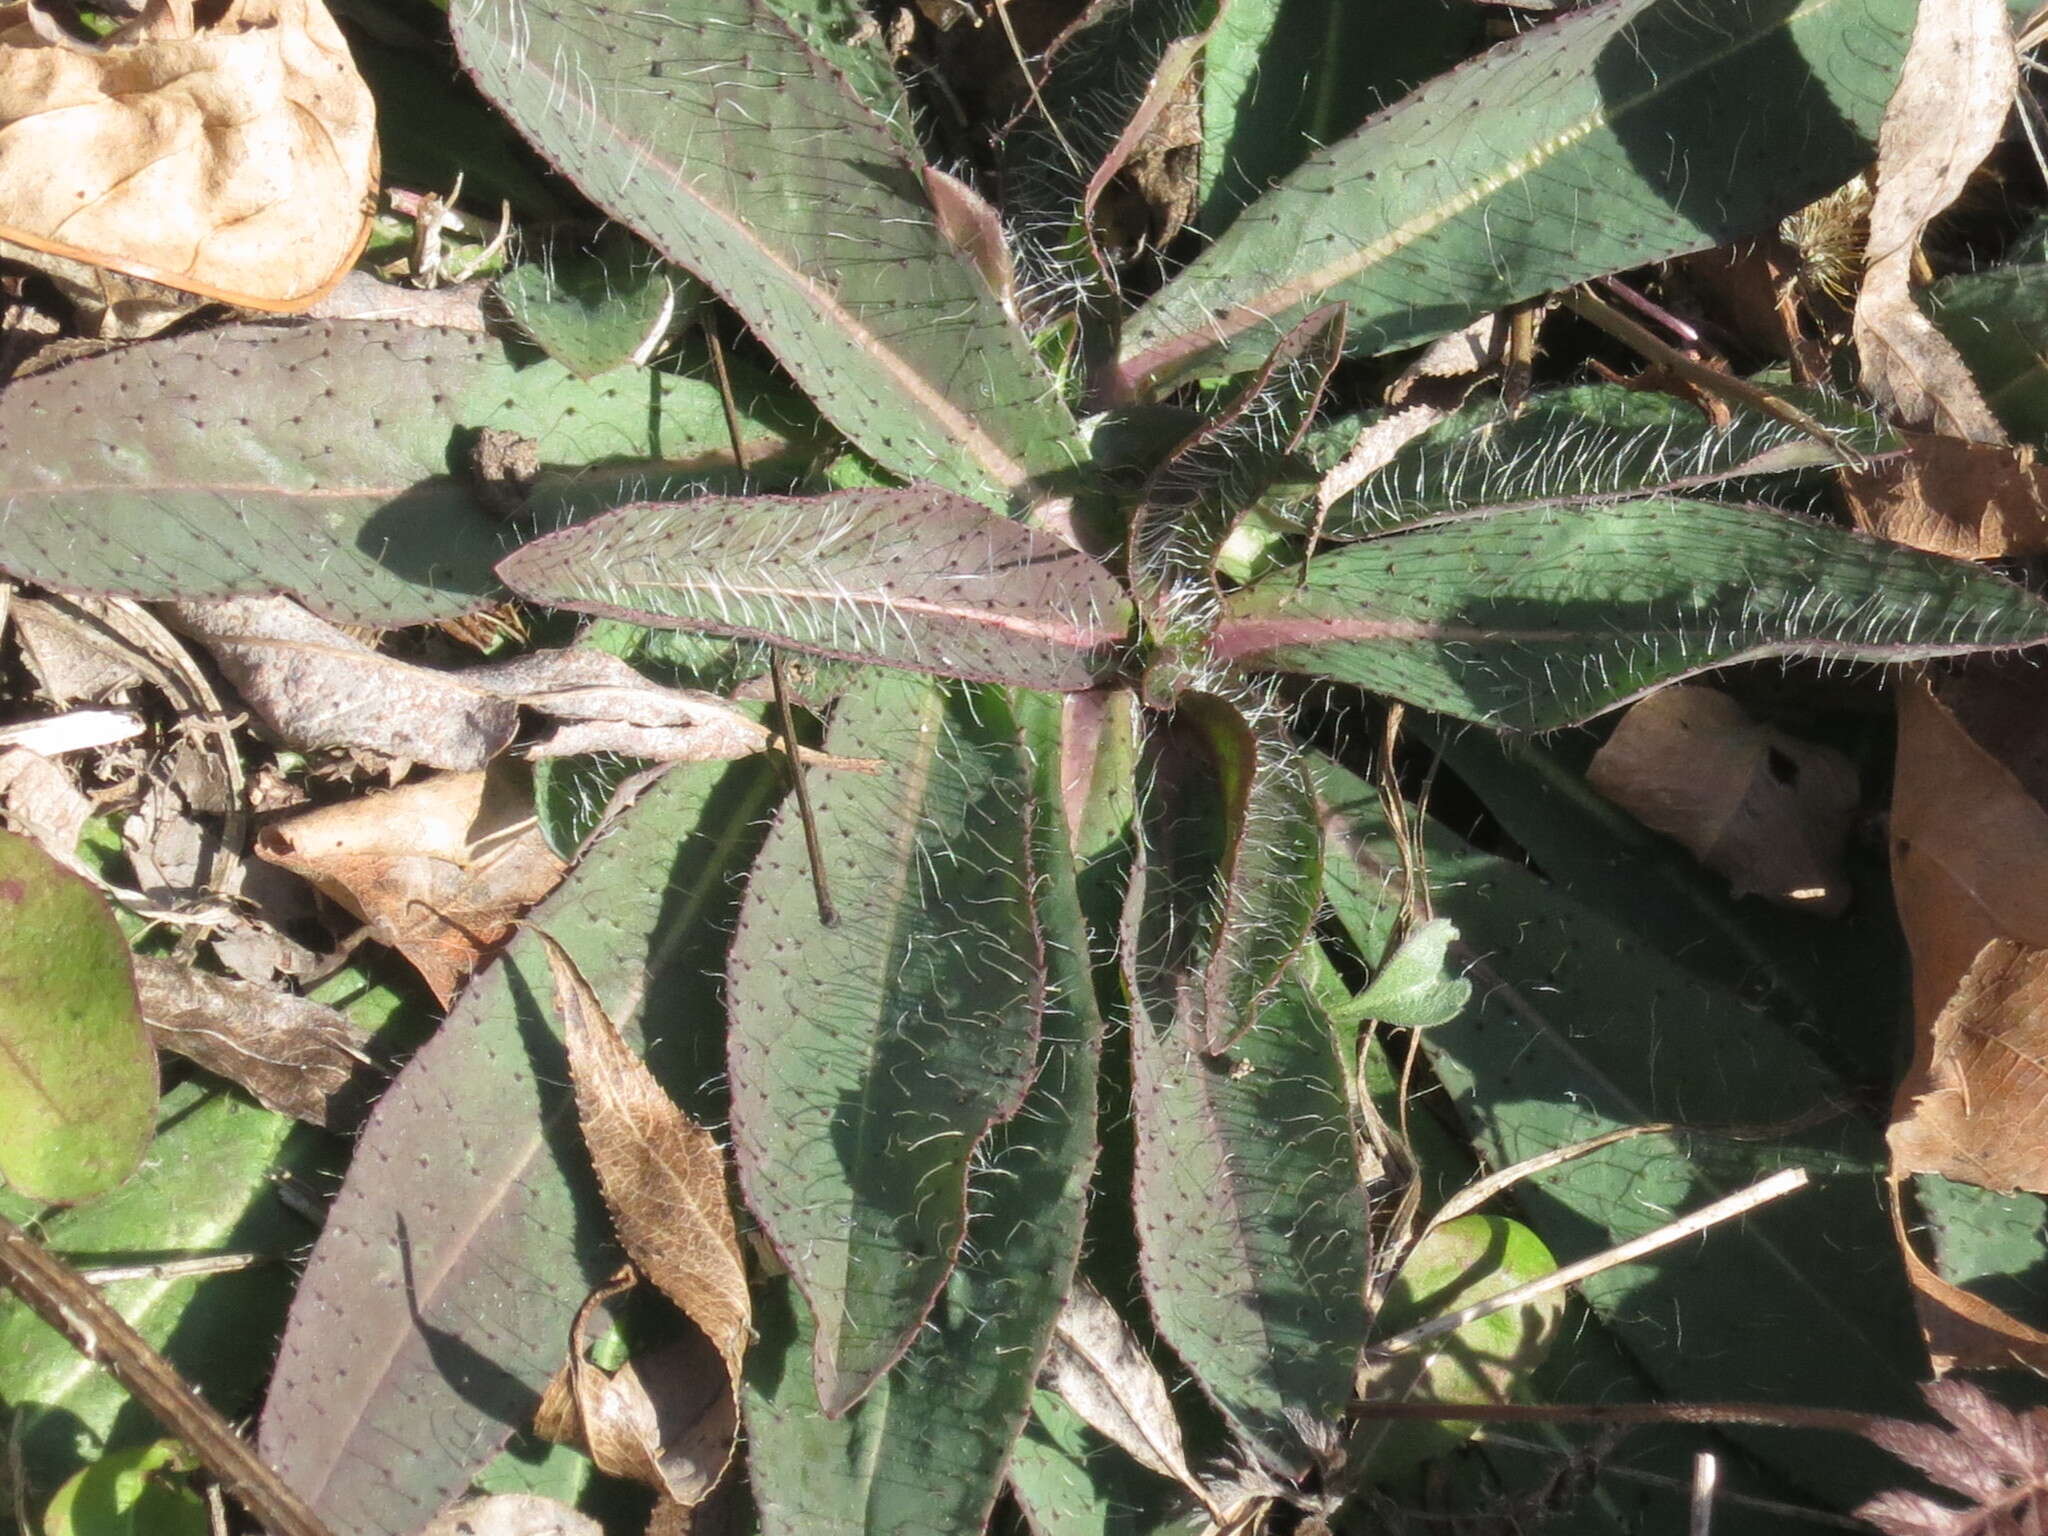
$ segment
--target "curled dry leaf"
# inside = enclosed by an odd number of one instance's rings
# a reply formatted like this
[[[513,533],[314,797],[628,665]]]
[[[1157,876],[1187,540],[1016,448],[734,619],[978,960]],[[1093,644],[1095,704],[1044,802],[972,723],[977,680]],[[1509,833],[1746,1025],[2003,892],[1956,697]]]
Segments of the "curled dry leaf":
[[[665,1503],[688,1511],[709,1496],[730,1457],[736,1426],[726,1368],[709,1339],[693,1328],[625,1361],[616,1371],[605,1371],[590,1361],[586,1343],[590,1319],[598,1307],[639,1283],[630,1266],[587,1298],[572,1324],[569,1362],[548,1385],[534,1417],[534,1430],[544,1438],[584,1448],[601,1471],[651,1487]]]
[[[555,1500],[532,1494],[496,1494],[462,1501],[446,1510],[418,1532],[418,1536],[604,1536],[604,1529],[597,1521]]]
[[[1187,1465],[1178,1419],[1166,1385],[1139,1341],[1108,1300],[1087,1281],[1078,1279],[1060,1314],[1046,1366],[1046,1382],[1092,1427],[1152,1471],[1179,1483],[1214,1514],[1215,1507],[1207,1490]]]
[[[1921,234],[1931,219],[1949,206],[1996,143],[2014,99],[2018,67],[2005,0],[1945,0],[1920,8],[1902,74],[1881,126],[1876,190],[1870,212],[1866,270],[1851,324],[1865,387],[1904,421],[1979,442],[2000,443],[2006,438],[1959,353],[1913,302],[1908,288]]]
[[[441,776],[273,824],[258,835],[259,856],[298,874],[368,924],[376,938],[400,950],[445,1005],[485,954],[509,934],[517,916],[558,884],[565,867],[548,847],[532,814],[530,793],[480,772]]]
[[[218,18],[199,23],[189,0],[152,0],[135,19],[96,44],[68,36],[34,0],[0,8],[0,238],[52,255],[108,268],[191,293],[263,310],[295,310],[315,300],[348,270],[367,238],[378,165],[373,102],[322,0],[232,0]]]
[[[694,1503],[709,1493],[729,1462],[737,1426],[737,1387],[751,1327],[751,1305],[723,1150],[715,1139],[674,1104],[625,1042],[564,949],[542,932],[554,980],[556,1008],[562,1019],[583,1136],[623,1244],[641,1271],[690,1318],[722,1360],[726,1378],[716,1402],[685,1427],[686,1440],[662,1446],[662,1483],[679,1502]]]
[[[1652,828],[1684,845],[1709,867],[1728,878],[1739,895],[1754,893],[1784,904],[1835,914],[1846,908],[1850,892],[1840,862],[1860,796],[1855,767],[1839,752],[1800,741],[1755,720],[1735,701],[1708,686],[1678,685],[1661,690],[1631,708],[1588,768],[1592,787]]]
[[[172,1051],[241,1086],[268,1108],[323,1127],[346,1122],[366,1105],[374,1089],[357,1036],[344,1015],[324,1004],[249,982],[205,973],[167,958],[137,955],[134,960],[137,995],[145,1023],[157,1048]]]
[[[1953,437],[1905,433],[1906,452],[1866,467],[1841,470],[1841,481],[1859,528],[1894,542],[1963,559],[1990,559],[2048,551],[2048,467],[2036,463],[2031,448],[1967,441]]]
[[[10,829],[32,840],[62,866],[78,871],[77,844],[94,807],[62,767],[38,753],[22,747],[0,748],[0,814]]]

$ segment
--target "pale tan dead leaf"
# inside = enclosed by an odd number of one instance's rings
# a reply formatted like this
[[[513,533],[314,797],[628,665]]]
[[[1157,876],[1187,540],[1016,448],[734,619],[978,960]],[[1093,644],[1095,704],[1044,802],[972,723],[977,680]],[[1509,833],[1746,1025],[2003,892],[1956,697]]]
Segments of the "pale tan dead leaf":
[[[1906,433],[1906,453],[1867,467],[1841,470],[1841,482],[1859,528],[1894,542],[1963,559],[1990,559],[2048,551],[2048,467],[2036,463],[2031,449],[1928,434]]]
[[[516,732],[521,706],[571,724],[527,750],[536,759],[611,749],[659,761],[732,760],[768,749],[774,734],[745,711],[708,692],[660,686],[609,653],[581,647],[538,651],[457,671],[440,671],[388,657],[286,598],[260,598],[175,606],[175,621],[207,646],[251,709],[282,742],[301,750],[343,747],[454,770],[479,769],[506,749]],[[823,766],[848,767],[847,761],[806,751],[806,760]]]
[[[79,700],[108,701],[121,696],[144,680],[131,659],[111,640],[64,621],[45,604],[32,599],[16,603],[12,616],[15,636],[20,645],[23,661],[46,696],[60,706]]]
[[[66,867],[75,867],[77,842],[94,808],[63,767],[36,752],[20,747],[0,748],[0,813],[11,830],[30,839]]]
[[[257,851],[262,858],[295,872],[368,924],[376,938],[400,950],[445,1005],[483,957],[510,932],[516,917],[557,885],[566,868],[548,847],[532,814],[530,791],[510,780],[480,773],[444,775],[275,823],[258,834]]]
[[[98,44],[63,38],[29,2],[0,7],[0,239],[234,304],[269,310],[301,309],[331,287],[352,264],[367,238],[378,164],[373,101],[321,0],[238,0],[213,22],[195,26],[193,6],[157,0]]]
[[[532,1494],[499,1494],[467,1499],[447,1509],[419,1530],[416,1536],[605,1536],[604,1528],[597,1521],[557,1501]]]
[[[1653,829],[1683,844],[1710,868],[1728,878],[1738,895],[1751,894],[1805,909],[1837,914],[1846,907],[1851,892],[1840,862],[1861,793],[1853,764],[1838,751],[1804,742],[1755,720],[1733,699],[1709,687],[1675,684],[1640,701],[1628,711],[1588,768],[1588,783]]]
[[[1894,896],[1912,960],[1915,1018],[1926,1032],[1988,941],[2004,936],[2034,947],[2048,947],[2048,817],[2040,794],[2048,782],[2048,672],[1978,664],[1935,679],[1924,676],[1902,685],[1890,831]]]
[[[1088,1424],[1147,1468],[1181,1485],[1214,1514],[1218,1513],[1207,1489],[1188,1467],[1178,1418],[1166,1386],[1141,1343],[1106,1298],[1085,1280],[1077,1280],[1060,1313],[1046,1367],[1046,1382]]]
[[[601,1471],[651,1487],[665,1501],[690,1510],[708,1498],[728,1464],[737,1429],[737,1409],[725,1366],[711,1342],[694,1327],[607,1372],[590,1361],[587,1342],[590,1319],[597,1309],[639,1282],[631,1266],[587,1297],[572,1324],[568,1364],[549,1382],[532,1424],[541,1437],[584,1449]]]
[[[517,704],[497,693],[466,686],[458,677],[387,657],[286,598],[245,598],[213,603],[179,603],[170,609],[174,624],[206,646],[251,711],[284,744],[301,751],[343,746],[457,771],[479,769],[509,746],[518,725]]]
[[[1915,253],[1926,225],[1952,202],[1995,145],[2014,101],[2018,66],[2005,0],[1942,0],[1921,6],[1900,79],[1881,126],[1875,195],[1871,204],[1865,273],[1851,325],[1866,389],[1907,423],[1983,443],[2003,443],[2005,435],[1956,349],[1915,305],[1909,292]]]
[[[1486,314],[1463,329],[1431,343],[1405,367],[1385,392],[1388,405],[1398,407],[1406,404],[1411,393],[1425,380],[1469,379],[1475,386],[1481,378],[1499,366],[1505,356],[1510,327],[1506,313]]]
[[[373,1091],[358,1033],[337,1009],[266,986],[206,973],[162,956],[134,956],[135,985],[142,1014],[157,1048],[174,1052],[242,1087],[266,1107],[322,1127],[346,1122],[365,1107]]]
[[[483,307],[490,285],[486,278],[430,289],[384,282],[368,271],[350,270],[333,289],[304,311],[310,319],[369,320],[478,332],[487,329]]]
[[[1324,516],[1335,503],[1352,494],[1364,481],[1387,465],[1411,442],[1450,416],[1450,409],[1441,405],[1420,404],[1392,412],[1363,426],[1342,460],[1324,476],[1317,490],[1319,513]]]
[[[670,1463],[683,1447],[663,1445],[662,1483],[680,1502],[693,1503],[708,1494],[728,1465],[737,1428],[737,1390],[751,1327],[751,1306],[723,1150],[714,1137],[673,1103],[612,1023],[565,949],[541,932],[554,980],[555,1004],[563,1025],[583,1137],[622,1243],[638,1268],[693,1322],[723,1363],[722,1410],[700,1414],[689,1430],[686,1461],[700,1486],[692,1497]]]

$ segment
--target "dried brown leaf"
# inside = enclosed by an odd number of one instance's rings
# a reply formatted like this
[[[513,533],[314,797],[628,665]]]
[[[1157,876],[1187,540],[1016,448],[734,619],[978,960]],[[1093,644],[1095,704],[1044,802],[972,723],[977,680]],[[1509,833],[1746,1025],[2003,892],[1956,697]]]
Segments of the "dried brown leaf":
[[[751,1305],[723,1150],[714,1137],[673,1103],[620,1035],[565,950],[543,932],[564,1030],[584,1140],[624,1246],[640,1270],[694,1323],[725,1368],[718,1405],[693,1415],[683,1444],[661,1441],[661,1482],[679,1502],[695,1503],[709,1493],[728,1464],[737,1428],[737,1386],[751,1329]],[[680,1369],[671,1361],[662,1367],[665,1387],[716,1377],[713,1371]],[[654,1410],[651,1398],[646,1413],[630,1408],[638,1425]]]
[[[1926,224],[1951,204],[1995,145],[2014,101],[2018,67],[2005,0],[1945,0],[1920,7],[1900,80],[1882,124],[1864,278],[1851,322],[1865,388],[1906,422],[1982,443],[2002,443],[2006,437],[1958,352],[1915,305],[1909,291],[1914,259]]]
[[[1934,435],[1906,433],[1907,452],[1867,467],[1841,470],[1841,481],[1859,528],[1894,542],[1963,559],[1989,559],[2048,551],[2048,467],[2035,463],[2031,449]]]
[[[1676,684],[1633,705],[1589,766],[1588,782],[1648,826],[1681,843],[1744,894],[1754,893],[1790,905],[1833,914],[1845,909],[1850,893],[1840,862],[1861,793],[1854,767],[1841,753],[1798,740],[1755,720],[1735,701],[1707,686]]]
[[[1986,945],[1920,1043],[1913,1066],[1898,1094],[1904,1109],[1887,1132],[1894,1169],[1899,1174],[1930,1173],[2000,1191],[2048,1192],[2048,951],[1999,938]]]
[[[532,815],[530,793],[522,786],[481,773],[445,775],[275,823],[258,835],[257,854],[302,876],[369,925],[375,937],[404,953],[444,1005],[487,952],[508,935],[517,916],[558,884],[566,866],[550,851]]]
[[[1918,678],[1900,688],[1898,747],[1891,815],[1891,859],[1896,902],[1912,958],[1916,1021],[1927,1030],[1988,941],[2002,936],[2036,947],[2048,947],[2048,815],[2041,794],[2048,785],[2048,676],[2033,669],[1974,665],[1939,676]]]
[[[93,811],[92,804],[77,787],[65,769],[40,754],[21,747],[0,748],[0,814],[10,829],[32,840],[67,868],[77,867],[76,845]]]
[[[326,1005],[250,982],[209,974],[167,958],[136,955],[134,969],[140,1008],[155,1043],[242,1087],[267,1107],[321,1127],[346,1123],[366,1105],[375,1088],[356,1032],[342,1013]]]
[[[1047,1382],[1086,1422],[1150,1470],[1179,1483],[1207,1505],[1209,1496],[1186,1462],[1180,1426],[1167,1387],[1144,1348],[1108,1300],[1086,1281],[1078,1279],[1058,1318],[1053,1344],[1046,1364]]]
[[[94,46],[47,35],[25,3],[0,7],[0,238],[66,259],[87,262],[195,294],[268,311],[302,309],[340,279],[367,240],[378,164],[374,104],[321,0],[237,0],[216,20],[195,27],[192,6],[159,2]]]

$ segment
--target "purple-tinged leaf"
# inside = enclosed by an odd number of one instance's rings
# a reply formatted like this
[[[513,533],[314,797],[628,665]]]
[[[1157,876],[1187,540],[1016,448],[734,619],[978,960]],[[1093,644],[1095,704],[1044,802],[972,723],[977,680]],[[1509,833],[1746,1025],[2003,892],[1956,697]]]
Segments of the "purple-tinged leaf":
[[[950,1275],[965,1231],[969,1164],[992,1126],[1014,1114],[1031,1079],[1046,996],[1046,959],[1032,894],[1037,789],[1009,702],[1000,692],[876,670],[839,703],[827,743],[833,753],[882,760],[880,774],[819,776],[813,795],[823,866],[838,913],[834,926],[821,923],[799,820],[785,811],[754,869],[728,965],[733,1139],[743,1192],[815,1316],[813,1374],[819,1404],[834,1418],[858,1403],[909,1347]]]
[[[1092,688],[1117,668],[1130,622],[1130,605],[1111,575],[1088,556],[954,493],[928,486],[841,492],[817,497],[705,497],[690,502],[637,504],[532,543],[500,562],[499,573],[513,589],[536,601],[658,625],[750,637],[834,657],[1056,691]]]
[[[464,0],[452,12],[456,41],[469,72],[539,149],[595,202],[701,278],[745,319],[828,417],[869,455],[898,474],[928,477],[1001,505],[1035,476],[1069,467],[1078,454],[1072,420],[1027,342],[974,266],[943,234],[906,143],[774,9],[752,0],[564,0],[542,7],[517,0]]]
[[[362,1137],[294,1303],[260,1429],[262,1452],[333,1527],[363,1536],[404,1536],[467,1483],[514,1427],[524,1426],[566,1348],[570,1322],[586,1291],[620,1261],[574,1128],[566,1056],[547,1004],[551,982],[539,936],[525,931],[469,987],[447,1021],[388,1090]],[[717,1072],[718,1003],[715,976],[734,899],[731,882],[754,848],[779,777],[764,763],[686,765],[649,790],[532,917],[579,961],[612,1018],[635,1021],[663,1084],[702,1121],[718,1117],[701,1086]]]
[[[512,541],[478,498],[464,458],[476,428],[494,427],[533,441],[544,472],[535,510],[586,491],[558,471],[605,461],[656,461],[650,480],[731,461],[717,390],[708,383],[672,374],[625,374],[584,382],[551,360],[519,366],[499,341],[472,332],[342,320],[292,326],[233,326],[125,348],[10,384],[0,402],[0,571],[62,589],[175,602],[287,593],[334,620],[388,627],[455,617],[503,596],[490,567]],[[754,463],[789,449],[788,432],[749,414],[744,425]]]
[[[1450,715],[1506,728],[1544,730],[1588,718],[1675,679],[1740,661],[1790,654],[1893,662],[2018,647],[2048,640],[2048,604],[1988,570],[1765,509],[1672,498],[1601,506],[1536,506],[1402,532],[1316,557],[1306,572],[1278,571],[1229,596],[1210,651],[1215,661],[1332,678]]]

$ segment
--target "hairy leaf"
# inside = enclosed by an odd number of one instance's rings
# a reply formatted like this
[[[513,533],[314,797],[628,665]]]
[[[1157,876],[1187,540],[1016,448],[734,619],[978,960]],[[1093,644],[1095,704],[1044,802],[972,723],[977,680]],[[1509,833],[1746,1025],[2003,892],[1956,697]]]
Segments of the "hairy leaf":
[[[877,462],[903,475],[931,477],[973,495],[1003,503],[1035,476],[1070,464],[1073,423],[1025,340],[970,262],[944,238],[903,140],[781,16],[755,0],[668,0],[657,6],[575,0],[544,10],[511,0],[464,0],[452,13],[457,44],[472,75],[536,146],[598,204],[645,236],[664,256],[693,270],[764,340],[825,414]]]
[[[1009,1472],[1009,1485],[1034,1536],[1199,1536],[1214,1529],[1213,1521],[1170,1483],[1141,1467],[1095,1431],[1056,1394],[1042,1389],[1034,1395],[1033,1416],[1014,1447]]]
[[[468,1481],[515,1426],[525,1424],[562,1355],[571,1319],[587,1290],[617,1266],[586,1159],[571,1137],[566,1058],[547,1011],[548,971],[539,937],[524,931],[466,991],[447,1021],[386,1093],[362,1138],[298,1292],[261,1424],[263,1454],[332,1525],[371,1536],[407,1534]],[[701,1087],[717,1070],[715,975],[735,898],[729,881],[753,850],[778,777],[763,763],[685,765],[646,793],[532,918],[578,959],[612,1018],[638,1021],[662,1085],[702,1119],[716,1114]]]
[[[822,1418],[806,1365],[814,1350],[809,1312],[793,1288],[775,1287],[762,1309],[762,1341],[750,1355],[745,1410],[754,1491],[768,1536],[952,1536],[984,1527],[1030,1399],[1078,1253],[1086,1189],[1096,1150],[1096,1086],[1101,1036],[1064,817],[1053,809],[1032,818],[1029,835],[1038,878],[1035,908],[1044,945],[1047,995],[1033,1083],[1018,1114],[993,1130],[968,1197],[968,1230],[959,1260],[928,1321],[897,1366],[840,1419]],[[1054,808],[1060,780],[1057,705],[1026,697],[1017,704],[1040,807]]]
[[[1337,299],[1350,305],[1352,350],[1377,353],[1442,335],[1503,306],[1588,279],[1756,232],[1845,180],[1866,164],[1906,46],[1916,0],[1733,0],[1710,11],[1668,0],[1612,0],[1535,30],[1432,82],[1305,163],[1246,211],[1137,315],[1126,333],[1116,382],[1128,397],[1200,373],[1229,373],[1253,366],[1310,307]]]
[[[1217,660],[1333,678],[1464,719],[1510,728],[1544,729],[1591,717],[1667,681],[1742,660],[1793,654],[1889,661],[2016,647],[2048,638],[2048,605],[2001,578],[1973,567],[1761,509],[1661,498],[1611,506],[1533,507],[1391,535],[1314,559],[1304,581],[1294,571],[1277,572],[1230,597],[1212,648]]]
[[[2048,437],[2048,353],[2039,342],[2048,321],[2048,264],[2030,263],[1947,278],[1931,286],[1922,296],[1935,323],[1957,348],[1991,408],[2013,437],[2038,444]]]
[[[672,472],[729,462],[726,429],[713,386],[670,374],[643,374],[583,383],[552,361],[519,368],[500,342],[473,333],[372,322],[322,322],[286,329],[239,325],[110,352],[11,385],[0,399],[0,570],[60,588],[164,601],[292,592],[328,618],[387,627],[446,618],[480,607],[503,592],[489,568],[511,541],[479,501],[465,459],[476,428],[493,427],[533,440],[541,466],[568,469],[608,460],[663,461]],[[787,429],[750,415],[747,428],[756,460],[788,444]],[[536,504],[575,503],[579,477],[556,473],[536,487]]]
[[[661,262],[636,241],[614,238],[586,251],[565,247],[543,253],[542,259],[512,268],[493,284],[493,294],[515,325],[578,378],[590,379],[625,365],[646,363],[673,330],[678,329],[705,300],[704,289],[686,274]]]
[[[818,1399],[834,1418],[860,1400],[909,1345],[950,1274],[965,1232],[967,1168],[989,1127],[1015,1112],[1030,1078],[1046,991],[1031,889],[1033,783],[1004,697],[894,672],[872,672],[838,707],[827,743],[834,752],[882,759],[882,774],[836,776],[813,791],[823,866],[839,913],[832,927],[820,922],[801,828],[786,812],[754,870],[728,968],[734,1147],[746,1197],[816,1317],[814,1373]]]
[[[977,679],[1063,690],[1091,688],[1115,667],[1129,625],[1130,606],[1109,574],[1085,555],[950,492],[923,487],[845,491],[817,498],[707,497],[684,503],[636,505],[533,543],[500,562],[499,572],[514,589],[538,601],[656,624],[760,638],[826,655]]]
[[[1730,480],[1838,463],[1838,456],[1799,428],[1757,411],[1737,410],[1726,428],[1716,428],[1698,408],[1676,398],[1603,383],[1541,392],[1512,412],[1497,396],[1471,404],[1417,437],[1331,509],[1322,533],[1335,542],[1363,538],[1432,517],[1528,503],[1621,498],[1676,492]],[[1866,410],[1807,392],[1785,391],[1786,398],[1834,432],[1848,447],[1870,455],[1897,447],[1897,437]]]

